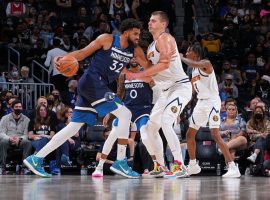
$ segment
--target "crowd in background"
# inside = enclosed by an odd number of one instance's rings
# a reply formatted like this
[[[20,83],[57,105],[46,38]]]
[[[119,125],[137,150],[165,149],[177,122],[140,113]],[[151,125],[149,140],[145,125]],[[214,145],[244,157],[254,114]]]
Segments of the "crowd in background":
[[[141,35],[140,44],[145,51],[152,39],[147,29],[147,22],[152,11],[157,10],[163,10],[168,14],[170,21],[168,31],[174,35],[176,22],[175,5],[174,0],[32,0],[16,0],[12,1],[0,0],[0,7],[1,18],[0,25],[0,65],[2,73],[0,77],[0,82],[38,83],[30,75],[32,60],[37,61],[49,69],[52,83],[56,88],[46,96],[42,96],[35,100],[35,107],[30,110],[24,110],[25,106],[18,100],[18,96],[14,96],[14,91],[8,91],[6,84],[0,84],[1,93],[0,110],[1,121],[0,126],[0,145],[7,147],[1,150],[6,152],[8,147],[24,147],[23,157],[38,151],[62,128],[69,122],[76,100],[76,92],[77,82],[84,70],[91,61],[90,57],[81,62],[77,75],[71,78],[67,78],[61,75],[53,65],[53,58],[57,55],[62,55],[75,50],[83,48],[103,33],[110,33],[119,34],[119,25],[123,19],[130,17],[140,20],[144,28]],[[212,15],[213,30],[206,33],[199,33],[194,23],[200,20],[196,12],[196,3],[192,0],[185,0],[183,6],[185,11],[184,18],[184,39],[178,43],[180,53],[185,53],[189,45],[198,41],[206,51],[206,55],[211,61],[215,69],[222,102],[221,114],[222,122],[220,129],[220,133],[226,142],[234,158],[238,150],[249,149],[253,153],[246,158],[252,163],[262,164],[267,159],[264,152],[269,150],[268,135],[270,131],[269,115],[270,89],[270,1],[226,0],[210,0],[206,2]],[[54,173],[59,173],[58,169],[61,164],[70,165],[69,150],[74,150],[79,148],[81,144],[81,134],[78,133],[57,149],[55,155],[56,165]],[[180,139],[185,139],[185,133],[195,100],[193,100],[186,108],[184,113],[175,124],[175,129],[178,133]],[[7,72],[7,58],[8,46],[15,49],[21,54],[21,69],[14,65]],[[1,168],[5,168],[7,153],[0,153]],[[33,92],[33,88],[30,87],[19,92]],[[110,84],[111,89],[116,91],[117,83]],[[28,123],[27,127],[21,126],[17,129],[19,123]],[[189,69],[185,68],[188,74],[191,75]],[[5,127],[13,123],[15,126]],[[106,128],[104,136],[109,132]],[[29,151],[29,143],[32,148]],[[7,124],[8,119],[11,123]]]

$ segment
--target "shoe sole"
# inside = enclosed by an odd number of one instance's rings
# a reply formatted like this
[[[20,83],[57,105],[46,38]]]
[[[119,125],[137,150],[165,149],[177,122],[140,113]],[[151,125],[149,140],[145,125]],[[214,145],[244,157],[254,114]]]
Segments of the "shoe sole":
[[[166,173],[161,173],[163,174],[153,175],[142,175],[142,178],[146,179],[159,178],[163,178],[165,174]]]
[[[51,176],[46,176],[42,174],[36,170],[34,168],[27,160],[23,160],[23,162],[28,168],[30,170],[35,174],[44,178],[51,178]]]
[[[200,173],[201,171],[201,167],[199,170],[192,173],[191,174],[188,170],[188,174],[191,175],[195,175]]]
[[[92,173],[92,177],[96,177],[100,178],[104,176],[100,174],[95,174],[93,175]]]
[[[117,174],[118,174],[127,178],[136,179],[140,178],[138,177],[140,176],[137,177],[129,176],[121,171],[116,169],[111,166],[110,169],[112,171]]]
[[[230,176],[222,176],[222,178],[240,178],[241,176],[241,174],[236,174],[238,175]]]

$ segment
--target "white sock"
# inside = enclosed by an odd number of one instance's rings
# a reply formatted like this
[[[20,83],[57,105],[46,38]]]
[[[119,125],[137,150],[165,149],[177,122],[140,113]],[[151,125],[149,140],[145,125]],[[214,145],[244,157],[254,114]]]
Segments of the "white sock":
[[[100,159],[99,162],[98,167],[97,165],[98,168],[103,169],[103,166],[106,160],[107,159]]]
[[[234,161],[230,162],[228,162],[228,166],[229,168],[234,167],[236,166]]]
[[[191,165],[196,165],[197,164],[196,159],[192,159],[194,160],[190,160],[189,163]]]
[[[102,150],[102,154],[109,155],[110,151],[111,153],[112,147],[117,139],[118,135],[117,137],[117,134],[115,130],[115,128],[113,125],[112,130],[109,135],[105,142]]]
[[[79,131],[83,124],[84,123],[70,122],[68,125],[56,134],[53,137],[35,156],[43,158],[53,151],[61,145],[68,139],[73,136]]]
[[[123,145],[119,144],[117,146],[117,160],[124,160],[126,157],[126,151],[127,145]]]

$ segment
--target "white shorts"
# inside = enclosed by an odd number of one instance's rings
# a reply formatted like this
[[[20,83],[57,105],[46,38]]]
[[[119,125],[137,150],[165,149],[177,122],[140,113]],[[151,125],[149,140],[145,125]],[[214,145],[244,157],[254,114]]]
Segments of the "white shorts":
[[[208,99],[198,99],[196,106],[195,106],[191,117],[190,118],[190,127],[191,127],[197,130],[201,127],[205,127],[209,124],[209,128],[219,128],[220,124],[220,115],[221,101],[219,97],[219,96],[214,98]]]
[[[165,91],[161,91],[156,103],[153,108],[150,115],[150,121],[153,122],[161,127],[161,123],[162,117],[173,117],[175,120],[177,117],[183,110],[190,100],[192,95],[192,87],[190,82],[185,82],[187,83],[183,83],[177,84]]]

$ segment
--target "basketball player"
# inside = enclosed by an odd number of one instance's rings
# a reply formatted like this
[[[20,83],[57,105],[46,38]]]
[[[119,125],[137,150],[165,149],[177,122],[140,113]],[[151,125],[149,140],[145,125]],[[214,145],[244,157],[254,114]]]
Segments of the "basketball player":
[[[95,124],[97,114],[98,116],[104,116],[110,112],[118,118],[118,123],[111,132],[116,135],[118,139],[117,162],[116,160],[110,169],[114,172],[129,178],[138,178],[139,174],[131,170],[125,158],[129,134],[129,127],[131,119],[131,112],[123,105],[121,101],[107,86],[108,84],[117,79],[122,71],[134,56],[145,58],[143,51],[139,46],[137,46],[139,39],[141,24],[134,19],[125,19],[121,25],[121,36],[107,34],[103,34],[83,49],[72,52],[66,55],[74,56],[79,62],[89,56],[93,56],[92,62],[90,64],[79,81],[78,86],[78,97],[71,121],[66,127],[56,134],[48,144],[35,155],[30,156],[24,160],[24,162],[28,168],[36,174],[45,177],[50,177],[51,175],[45,172],[42,166],[43,158],[79,131],[83,124],[86,123],[91,126]],[[60,69],[61,65],[61,57],[56,58],[56,64]]]
[[[159,166],[154,168],[153,174],[157,175],[159,173],[165,174],[165,177],[184,177],[188,176],[187,171],[184,165],[180,146],[178,138],[173,128],[173,124],[188,102],[190,101],[192,93],[192,87],[188,77],[183,70],[181,60],[177,52],[173,55],[169,52],[178,51],[175,39],[169,34],[165,32],[169,22],[166,14],[161,11],[156,11],[152,13],[148,26],[149,30],[152,35],[154,40],[152,44],[149,45],[147,53],[147,57],[150,62],[148,63],[154,65],[141,72],[137,73],[126,72],[126,76],[128,80],[133,80],[151,76],[161,91],[158,99],[152,110],[149,120],[146,125],[141,128],[141,133],[142,141],[145,145],[149,153],[152,157],[156,157],[157,160],[152,160]],[[166,173],[164,170],[164,159],[163,154],[162,141],[158,131],[161,127],[174,157],[174,163],[171,168],[171,171]]]
[[[189,175],[196,174],[200,173],[201,169],[197,163],[195,157],[196,147],[195,136],[198,130],[201,126],[205,127],[208,122],[212,137],[218,145],[222,152],[228,165],[228,172],[222,176],[225,177],[240,177],[241,175],[238,168],[232,159],[231,155],[227,146],[222,139],[219,133],[221,100],[220,100],[218,87],[215,74],[212,66],[209,60],[203,59],[203,51],[200,44],[193,44],[188,50],[185,58],[181,55],[181,60],[189,66],[193,67],[192,76],[192,82],[194,90],[197,92],[197,96],[198,100],[191,117],[190,124],[189,128],[187,132],[187,143],[190,160],[188,167],[188,171]]]
[[[122,98],[126,107],[130,110],[132,114],[131,122],[131,135],[130,137],[134,140],[136,132],[139,132],[142,126],[146,124],[149,118],[149,115],[152,109],[152,100],[153,96],[151,87],[155,84],[151,78],[141,80],[137,80],[129,81],[125,79],[125,75],[121,74],[118,80],[118,84],[117,95],[121,100]],[[111,150],[114,143],[118,136],[114,133],[110,133],[109,137],[105,142],[102,152],[101,159],[98,165],[92,175],[94,177],[103,177],[103,166],[106,161],[107,157]],[[131,62],[129,66],[130,66],[129,71],[136,73],[144,69],[135,62]],[[104,119],[104,124],[106,125],[110,118],[112,114],[108,114]],[[113,127],[118,126],[118,119],[113,120]]]

